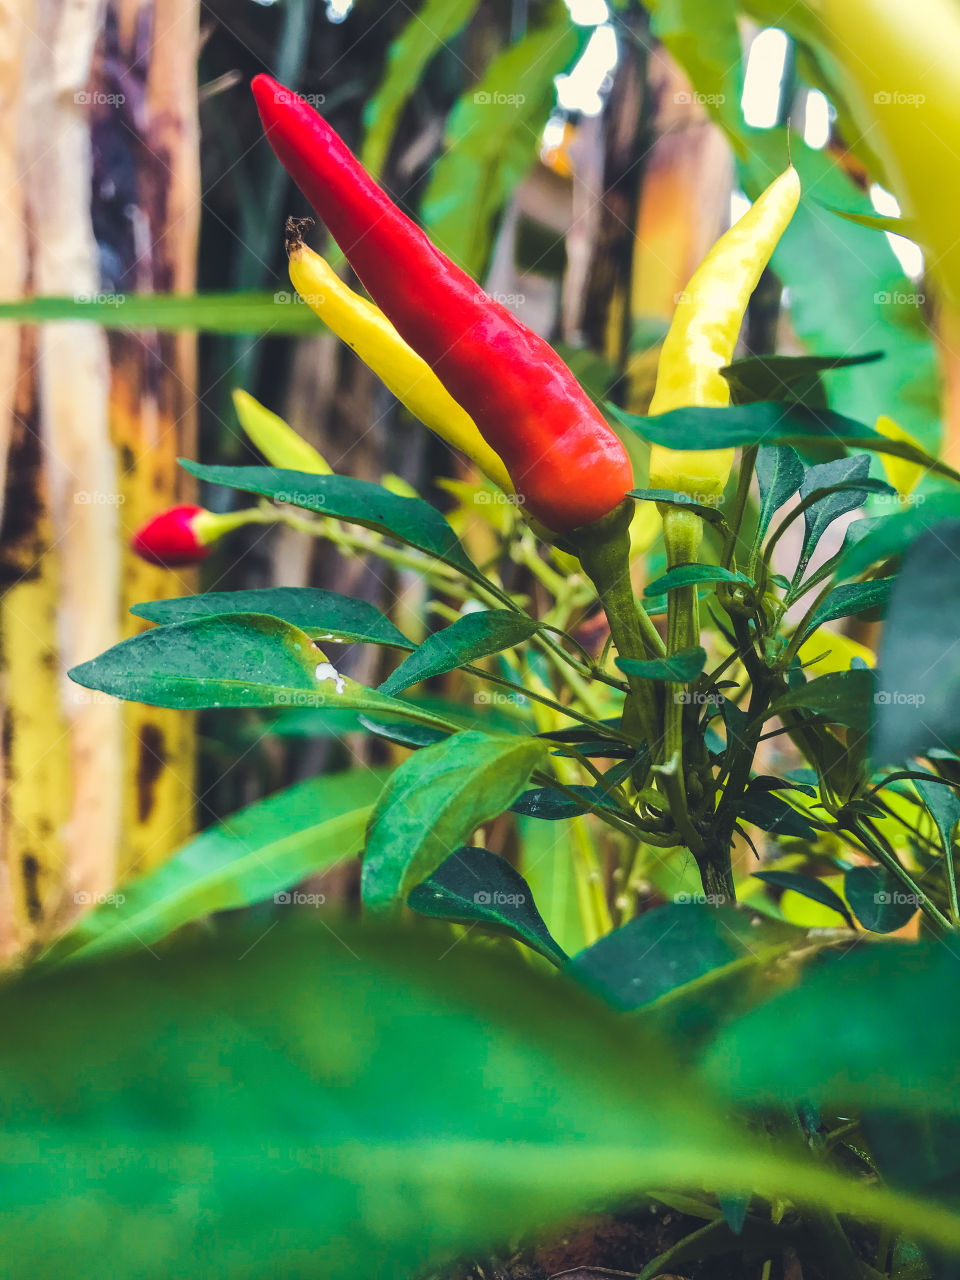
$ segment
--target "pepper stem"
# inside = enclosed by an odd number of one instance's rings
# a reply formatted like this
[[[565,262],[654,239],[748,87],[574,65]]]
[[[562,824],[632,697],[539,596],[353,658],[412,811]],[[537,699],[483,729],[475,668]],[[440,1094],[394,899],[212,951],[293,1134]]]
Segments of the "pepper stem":
[[[613,641],[621,657],[641,660],[659,655],[648,633],[656,633],[652,623],[635,596],[630,576],[630,526],[633,513],[633,502],[626,498],[619,506],[600,521],[573,531],[568,537],[586,573],[593,583],[606,613]],[[660,712],[654,684],[637,676],[627,676],[629,691],[625,702],[622,723],[624,731],[639,739],[644,738],[652,755],[656,750],[659,738]]]

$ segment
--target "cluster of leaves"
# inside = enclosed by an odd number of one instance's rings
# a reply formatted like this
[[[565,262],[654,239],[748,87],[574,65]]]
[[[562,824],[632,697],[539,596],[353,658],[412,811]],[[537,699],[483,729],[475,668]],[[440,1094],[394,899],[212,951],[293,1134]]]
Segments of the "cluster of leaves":
[[[196,1144],[221,1172],[204,1185],[205,1206],[253,1257],[258,1233],[242,1173],[256,1157],[234,1130],[287,1154],[258,1171],[258,1209],[279,1210],[287,1242],[331,1276],[434,1263],[538,1228],[559,1215],[646,1192],[698,1205],[706,1226],[656,1267],[733,1248],[760,1260],[787,1245],[838,1273],[925,1274],[911,1241],[949,1252],[960,1247],[960,1216],[891,1188],[950,1183],[952,1158],[938,1149],[918,1173],[915,1150],[924,1125],[954,1112],[951,1032],[940,1023],[958,979],[949,941],[958,922],[953,833],[960,811],[960,661],[952,654],[960,611],[960,489],[952,472],[917,447],[813,404],[810,388],[835,359],[744,361],[728,370],[737,405],[620,422],[650,440],[693,449],[742,446],[737,490],[721,509],[703,508],[716,558],[654,577],[644,594],[653,616],[673,590],[702,591],[703,646],[644,663],[589,654],[574,635],[592,587],[537,558],[544,580],[573,593],[538,618],[489,566],[477,567],[448,521],[426,502],[343,476],[187,464],[196,476],[295,506],[321,537],[358,525],[372,553],[409,556],[461,609],[418,646],[374,607],[327,590],[264,589],[152,602],[135,611],[157,625],[74,671],[74,680],[116,696],[179,708],[260,707],[364,731],[414,750],[396,769],[317,779],[262,802],[194,841],[161,868],[125,886],[125,900],[93,911],[39,959],[29,983],[8,993],[10,1022],[32,1063],[43,1026],[108,999],[134,1022],[91,1050],[84,1078],[99,1079],[101,1057],[166,1116],[168,1096],[182,1099],[163,1141]],[[617,669],[683,703],[684,759],[702,784],[682,826],[667,788],[650,787],[661,744],[636,741],[619,723],[626,687]],[[687,872],[695,836],[715,855],[728,852],[735,831],[762,831],[779,856],[739,886],[760,917],[702,894]],[[362,850],[363,929],[325,911],[290,920],[298,882]],[[564,903],[540,895],[541,830],[585,829],[613,843],[571,845],[581,938],[571,946]],[[212,912],[273,901],[274,919],[189,957],[164,940]],[[905,461],[943,480],[921,503],[871,475],[867,452],[808,465],[803,451],[824,441]],[[92,1213],[121,1193],[105,1172],[128,1137],[125,1120],[101,1134],[104,1155],[80,1173],[69,1151],[51,1179],[79,1178]],[[341,641],[379,645],[405,656],[377,690],[340,675],[325,651]],[[472,707],[440,706],[410,688],[454,669],[504,695],[507,709],[477,695]],[[873,672],[833,627],[838,620],[887,614],[879,669]],[[509,809],[521,824],[521,868],[473,840],[478,829]],[[197,1069],[222,1034],[246,1087],[241,1104],[214,1097],[223,1066]],[[166,1206],[200,1175],[152,1167],[137,1208]],[[755,771],[760,743],[785,733],[804,765],[777,776]],[[920,908],[928,944],[863,946],[863,933],[899,930]],[[790,922],[787,899],[813,902],[838,931],[816,939]],[[833,522],[873,500],[894,510],[854,521],[827,560],[815,556]],[[528,559],[534,536],[509,505],[504,551]],[[856,1216],[870,1243],[871,1265],[857,1261],[836,1214]],[[48,1098],[25,1064],[19,1115],[42,1112]],[[181,1069],[159,1046],[173,1024],[191,1047]],[[628,873],[605,887],[598,867],[611,847]],[[636,490],[637,509],[684,501],[682,495]],[[419,922],[412,932],[376,919],[406,906]],[[528,958],[476,943],[479,935],[516,941]],[[674,902],[637,913],[639,887]],[[152,1236],[130,1227],[131,1269]],[[790,577],[779,553],[802,523]],[[84,1094],[78,1123],[95,1123],[96,1093]],[[130,957],[161,944],[159,969]],[[297,1136],[265,1137],[297,1115]],[[542,1062],[551,1061],[549,1102],[542,1091]],[[360,1228],[361,1204],[380,1207]],[[246,1119],[218,1115],[242,1104]],[[760,503],[746,499],[755,473]]]

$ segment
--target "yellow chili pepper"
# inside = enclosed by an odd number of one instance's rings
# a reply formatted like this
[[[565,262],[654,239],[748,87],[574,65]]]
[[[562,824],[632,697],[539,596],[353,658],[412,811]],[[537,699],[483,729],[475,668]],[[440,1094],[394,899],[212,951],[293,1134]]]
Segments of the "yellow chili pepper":
[[[901,498],[909,496],[926,473],[926,469],[919,464],[894,455],[880,454],[880,460],[887,479],[896,489]],[[917,440],[892,419],[885,415],[880,415],[875,424],[875,429],[890,440],[900,441],[922,447]]]
[[[730,401],[729,385],[719,371],[731,362],[747,304],[800,199],[800,181],[793,166],[776,178],[738,222],[720,238],[691,279],[680,299],[661,352],[656,387],[648,412],[658,414],[689,406],[725,407]],[[733,463],[734,449],[680,452],[654,445],[650,459],[650,486],[683,492],[704,503],[722,494]]]
[[[403,404],[433,432],[471,458],[478,468],[503,491],[512,494],[515,490],[503,462],[482,437],[473,420],[445,388],[426,362],[407,345],[384,314],[374,305],[344,284],[325,260],[302,242],[294,224],[288,239],[289,272],[292,283],[302,298],[336,335],[346,342]]]
[[[261,404],[249,393],[240,388],[233,391],[233,403],[240,423],[246,434],[272,466],[315,474],[330,474],[332,469],[320,453],[297,433],[284,420]]]

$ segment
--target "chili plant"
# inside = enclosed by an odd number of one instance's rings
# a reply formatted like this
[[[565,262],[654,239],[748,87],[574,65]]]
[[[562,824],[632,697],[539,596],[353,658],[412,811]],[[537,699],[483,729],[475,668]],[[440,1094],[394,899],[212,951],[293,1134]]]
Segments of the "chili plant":
[[[748,300],[801,195],[790,167],[716,245],[688,286],[666,339],[649,416],[594,405],[552,349],[467,279],[380,190],[326,124],[297,98],[263,76],[254,87],[270,141],[347,256],[373,302],[350,291],[305,243],[302,222],[288,227],[291,278],[302,296],[428,427],[470,456],[486,479],[463,486],[449,520],[422,498],[336,473],[279,418],[240,394],[240,420],[270,466],[183,465],[196,477],[260,499],[223,517],[190,508],[165,513],[136,534],[139,552],[171,565],[205,556],[213,542],[248,524],[282,524],[424,577],[444,625],[417,644],[378,609],[330,590],[269,588],[142,603],[134,612],[155,625],[71,673],[86,688],[173,708],[299,708],[412,750],[396,767],[305,783],[216,829],[81,921],[40,959],[44,996],[31,995],[29,1018],[71,1000],[112,999],[117,984],[149,982],[145,959],[84,972],[80,960],[152,946],[211,911],[272,899],[285,908],[305,875],[361,853],[364,924],[254,936],[246,1012],[223,990],[230,968],[221,949],[167,953],[159,1016],[201,988],[207,1011],[267,1027],[266,1004],[290,981],[294,1009],[269,1037],[280,1074],[306,1062],[314,1089],[337,1088],[364,1119],[350,1126],[339,1097],[315,1137],[337,1159],[325,1166],[321,1242],[288,1215],[275,1160],[260,1170],[290,1248],[311,1251],[318,1274],[402,1273],[512,1239],[566,1212],[647,1196],[705,1224],[647,1263],[643,1276],[734,1249],[761,1275],[790,1252],[825,1276],[932,1274],[960,1244],[957,1215],[897,1188],[923,1186],[903,1152],[930,1117],[954,1114],[955,1018],[928,1030],[957,991],[951,940],[960,921],[953,836],[960,809],[960,663],[951,654],[960,612],[960,477],[889,421],[870,426],[831,412],[823,390],[831,369],[877,355],[732,358]],[[545,827],[568,822],[577,946],[562,900],[536,901]],[[337,644],[377,644],[401,659],[377,689],[359,684],[337,667]],[[538,850],[508,860],[476,835],[509,810]],[[887,613],[879,662],[836,627]],[[478,566],[456,531],[485,521],[502,553]],[[474,701],[438,704],[421,687],[458,670]],[[211,1182],[231,1208],[247,1262],[260,1246],[230,1189]],[[377,1228],[363,1227],[357,1197],[402,1186],[413,1196],[371,1205]],[[623,439],[650,445],[649,485],[636,484]],[[864,937],[911,925],[925,943],[862,947]],[[799,928],[797,900],[826,915],[826,931]],[[189,1064],[162,1087],[194,1091],[201,1076]],[[127,1011],[121,1058],[147,1030]],[[957,1170],[937,1155],[925,1172],[940,1184]],[[478,947],[450,924],[512,943]],[[215,1014],[197,1043],[232,1036]],[[768,858],[753,875],[750,847],[761,838]],[[491,1083],[512,1127],[504,1136]]]

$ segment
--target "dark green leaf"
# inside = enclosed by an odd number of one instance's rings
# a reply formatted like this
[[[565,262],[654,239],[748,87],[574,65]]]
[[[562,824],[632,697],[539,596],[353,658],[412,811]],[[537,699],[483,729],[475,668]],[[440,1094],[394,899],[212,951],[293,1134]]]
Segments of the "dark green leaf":
[[[804,476],[804,465],[796,451],[791,446],[763,446],[757,451],[756,472],[760,491],[761,505],[758,521],[758,537],[762,538],[768,529],[774,513],[798,492]]]
[[[863,582],[838,586],[829,594],[815,612],[809,624],[806,634],[813,632],[824,623],[875,609],[883,610],[887,603],[895,579],[890,577]]]
[[[425,881],[414,889],[408,899],[408,905],[420,914],[434,918],[479,924],[515,937],[554,963],[563,964],[568,958],[551,936],[538,910],[526,881],[504,858],[484,848],[464,847],[453,854]]]
[[[916,896],[904,891],[904,884],[894,873],[882,866],[856,866],[846,871],[843,889],[852,910],[863,927],[876,933],[889,933],[904,927],[920,908]]]
[[[910,545],[891,593],[878,660],[880,673],[871,741],[871,757],[876,765],[904,762],[931,746],[956,746],[960,741],[960,650],[957,639],[960,634],[960,519],[940,523]]]
[[[484,610],[465,614],[450,625],[428,637],[380,686],[381,693],[394,695],[414,684],[522,643],[537,632],[540,624],[525,615],[506,610]]]
[[[757,444],[791,443],[799,446],[826,443],[892,455],[917,462],[932,471],[958,480],[958,473],[920,448],[907,442],[887,438],[865,424],[830,410],[813,410],[803,405],[764,402],[727,408],[689,407],[649,417],[629,414],[608,402],[605,407],[610,416],[651,443],[677,450],[707,450]]]
[[[270,588],[207,593],[134,605],[130,611],[135,615],[160,624],[183,622],[197,617],[241,613],[267,614],[281,619],[311,634],[319,643],[344,641],[382,644],[410,650],[415,646],[378,610],[369,603],[327,590],[315,588],[276,587]]]
[[[0,302],[0,319],[26,324],[66,321],[92,321],[109,330],[151,330],[160,332],[199,331],[218,334],[245,335],[270,334],[274,336],[324,333],[325,326],[291,288],[276,293],[143,294],[95,293],[88,297],[37,297],[15,302]]]
[[[775,835],[811,840],[816,839],[816,832],[804,815],[779,797],[766,790],[758,789],[748,789],[741,802],[738,813],[740,819]]]
[[[675,588],[709,582],[727,582],[748,584],[752,585],[752,580],[740,571],[726,569],[720,566],[704,564],[686,564],[670,570],[664,575],[652,582],[648,583],[644,590],[644,597],[657,597]]]
[[[804,404],[813,409],[825,409],[829,406],[820,374],[830,370],[872,363],[883,358],[883,352],[876,351],[854,356],[827,356],[809,355],[801,356],[773,355],[751,356],[736,361],[719,371],[730,385],[732,402],[737,406],[765,400]]]
[[[616,665],[629,675],[633,675],[648,679],[685,683],[693,681],[702,673],[707,657],[706,652],[702,647],[696,646],[661,659],[641,660],[616,658]]]
[[[836,912],[850,928],[854,928],[854,924],[843,898],[828,885],[815,877],[798,873],[783,871],[754,872],[752,877],[786,890],[791,890],[820,904]]]
[[[858,521],[850,526],[837,569],[837,577],[851,577],[861,573],[871,565],[895,556],[902,556],[912,543],[943,521],[960,519],[960,491],[951,489],[921,496],[924,500],[895,515]]]
[[[72,669],[68,675],[78,684],[128,700],[181,709],[232,707],[326,707],[394,715],[420,722],[439,719],[403,701],[383,695],[339,674],[305,632],[276,618],[256,613],[198,618],[149,630],[119,643],[99,657]]]
[[[913,781],[917,791],[935,823],[945,850],[950,852],[955,827],[960,818],[960,800],[954,787],[931,775],[929,781],[914,775]]]
[[[869,479],[870,459],[867,454],[845,457],[810,467],[807,471],[800,489],[800,499],[807,499],[820,490],[829,491],[823,498],[809,506],[804,513],[806,531],[799,566],[800,573],[805,568],[827,528],[839,517],[863,505],[873,488]],[[884,484],[882,491],[893,493],[892,489]]]
[[[209,483],[223,485],[291,504],[331,518],[340,519],[372,529],[444,561],[475,580],[483,581],[483,576],[466,555],[451,527],[439,512],[421,499],[399,496],[376,484],[339,475],[318,475],[257,466],[243,467],[207,466],[187,461],[181,461],[186,471]]]
[[[829,673],[788,691],[773,703],[767,714],[776,716],[789,709],[804,711],[835,724],[851,727],[862,732],[867,732],[870,722],[874,692],[873,673],[868,670],[853,670]]]
[[[640,500],[650,501],[688,508],[694,512],[709,523],[721,525],[725,523],[723,515],[717,507],[698,503],[693,500],[689,495],[671,490],[646,488],[648,489],[632,489],[627,496]]]
[[[601,939],[577,955],[571,963],[572,972],[619,1009],[632,1010],[655,1001],[667,993],[737,959],[759,944],[764,934],[752,926],[751,917],[733,906],[708,900],[690,900],[691,894],[680,893],[673,904],[651,909]],[[767,928],[767,937],[777,933],[776,925]]]
[[[563,820],[582,815],[587,809],[587,805],[598,805],[616,812],[621,808],[601,785],[589,786],[574,784],[568,788],[582,798],[587,804],[578,804],[573,798],[550,787],[542,787],[524,791],[511,807],[512,812],[547,821]]]
[[[534,738],[500,737],[467,730],[421,750],[396,769],[371,818],[362,877],[362,894],[365,905],[372,910],[398,909],[411,890],[436,870],[451,852],[467,843],[477,828],[507,810],[526,785],[528,777],[546,755],[545,744]]]
[[[256,803],[201,833],[152,871],[123,883],[111,899],[85,916],[42,957],[47,964],[151,947],[183,925],[215,912],[239,908],[272,898],[288,906],[289,889],[302,879],[362,850],[367,822],[389,771],[359,769],[308,780]]]

